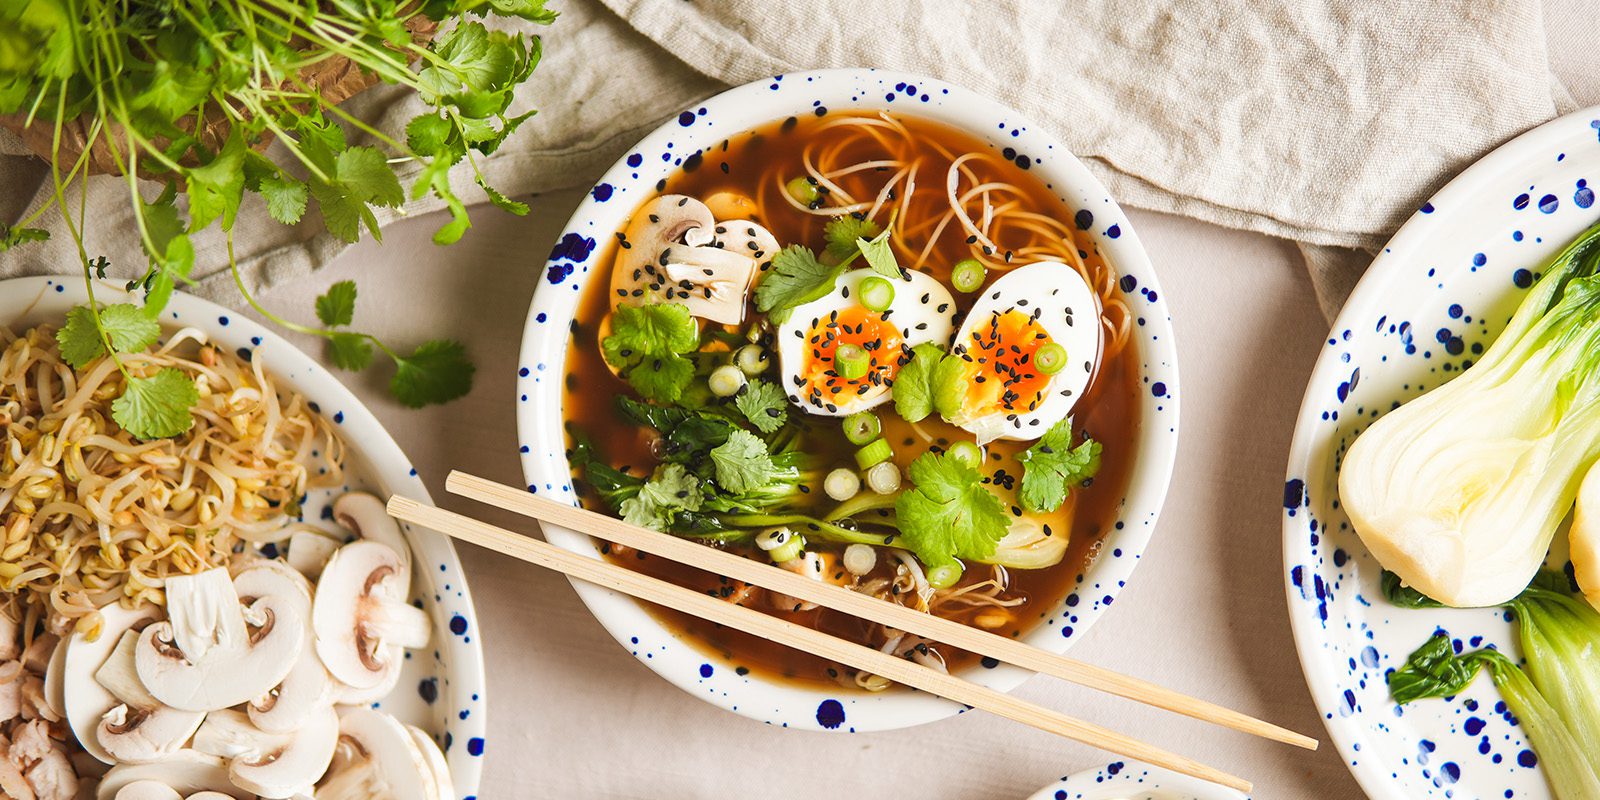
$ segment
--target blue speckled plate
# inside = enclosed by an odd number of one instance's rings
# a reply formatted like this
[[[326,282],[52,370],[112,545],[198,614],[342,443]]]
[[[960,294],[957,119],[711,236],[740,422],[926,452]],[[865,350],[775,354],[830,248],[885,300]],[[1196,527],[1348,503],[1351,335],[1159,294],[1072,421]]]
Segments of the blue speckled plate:
[[[1378,587],[1380,567],[1361,544],[1338,505],[1335,467],[1345,447],[1383,411],[1455,376],[1493,341],[1535,278],[1530,269],[1600,218],[1590,183],[1600,179],[1600,112],[1599,107],[1557,119],[1511,141],[1463,172],[1413,215],[1376,260],[1340,314],[1317,365],[1301,407],[1284,496],[1285,577],[1291,618],[1306,679],[1332,738],[1363,788],[1374,798],[1550,798],[1544,779],[1523,735],[1486,679],[1454,701],[1424,701],[1398,709],[1388,696],[1385,676],[1439,628],[1470,649],[1489,643],[1516,651],[1511,627],[1500,610],[1403,610],[1386,603]]]
[[[1117,761],[1099,768],[1074,774],[1040,790],[1027,800],[1249,800],[1246,796],[1234,790],[1137,762]]]
[[[374,706],[432,734],[445,751],[458,799],[473,800],[480,782],[486,730],[486,697],[482,653],[473,603],[454,548],[448,538],[402,525],[414,555],[412,600],[422,600],[435,623],[433,643],[427,652],[410,652],[397,690]],[[367,408],[321,365],[280,337],[250,319],[206,301],[176,292],[160,320],[170,330],[188,326],[204,331],[214,344],[260,359],[280,386],[298,391],[333,421],[347,446],[347,485],[313,492],[303,505],[302,520],[331,520],[331,502],[346,490],[361,489],[381,495],[400,493],[428,502],[428,492],[408,459]],[[50,322],[59,325],[68,309],[87,300],[83,280],[39,277],[0,281],[0,322],[16,331],[22,326]],[[96,299],[103,303],[124,302],[128,295],[119,288],[102,282],[95,286]]]
[[[551,254],[533,299],[524,334],[517,383],[519,437],[528,491],[575,503],[562,430],[562,380],[570,326],[582,291],[592,279],[608,280],[607,245],[641,202],[654,194],[657,182],[737,133],[786,117],[846,110],[885,110],[925,116],[968,131],[1057,190],[1091,243],[1122,275],[1120,286],[1138,317],[1135,330],[1143,385],[1139,455],[1115,530],[1107,532],[1101,554],[1077,580],[1078,588],[1025,638],[1031,645],[1062,652],[1108,609],[1144,551],[1166,493],[1177,441],[1179,388],[1171,324],[1156,276],[1132,226],[1102,185],[1050,135],[1012,110],[955,85],[896,72],[852,69],[789,74],[735,88],[686,110],[653,132],[608,170],[573,217]],[[900,690],[875,694],[822,689],[742,674],[718,657],[660,624],[644,607],[622,595],[579,582],[575,589],[609,632],[644,664],[692,695],[770,724],[823,730],[856,731],[904,727],[950,716],[962,707],[929,695]],[[1029,674],[1004,665],[977,669],[966,677],[1004,691],[1019,685]],[[549,542],[599,558],[594,541],[571,531],[545,525]]]

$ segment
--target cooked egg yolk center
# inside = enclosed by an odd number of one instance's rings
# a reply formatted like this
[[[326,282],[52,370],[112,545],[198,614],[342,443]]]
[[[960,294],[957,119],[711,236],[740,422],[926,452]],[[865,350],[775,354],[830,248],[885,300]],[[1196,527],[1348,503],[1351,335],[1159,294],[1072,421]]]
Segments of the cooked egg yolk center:
[[[902,351],[902,339],[899,329],[881,314],[859,306],[832,312],[814,321],[807,336],[806,353],[800,373],[807,399],[818,405],[839,404],[855,397],[885,390],[899,370]],[[864,352],[868,361],[864,376],[853,379],[843,377],[836,362],[839,347],[851,344]]]
[[[962,409],[964,417],[974,418],[998,413],[1013,414],[1031,412],[1043,401],[1052,377],[1039,371],[1034,364],[1036,351],[1052,342],[1051,336],[1029,315],[1013,309],[993,314],[988,321],[973,328],[967,341],[962,343],[965,347],[967,390]]]

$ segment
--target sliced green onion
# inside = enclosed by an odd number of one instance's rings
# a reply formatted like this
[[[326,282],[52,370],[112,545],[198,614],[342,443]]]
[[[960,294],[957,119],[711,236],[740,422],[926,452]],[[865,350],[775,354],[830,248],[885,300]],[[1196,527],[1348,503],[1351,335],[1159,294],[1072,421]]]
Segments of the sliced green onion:
[[[858,286],[858,298],[862,306],[876,312],[882,312],[887,310],[893,302],[895,295],[894,287],[887,279],[877,276],[870,276],[863,279]]]
[[[843,421],[843,429],[845,437],[851,444],[859,446],[864,445],[879,437],[881,430],[881,422],[877,415],[871,411],[862,411],[847,416]]]
[[[806,542],[802,536],[795,535],[787,542],[781,546],[766,552],[773,563],[779,564],[793,560],[803,555]]]
[[[949,588],[957,583],[963,574],[963,568],[957,564],[947,564],[927,568],[926,577],[930,586],[936,589],[942,589]]]
[[[855,455],[855,459],[860,469],[867,469],[887,460],[893,456],[892,448],[886,440],[878,438],[859,449]]]
[[[738,367],[730,364],[720,366],[713,370],[708,377],[707,382],[712,393],[719,397],[730,397],[738,393],[741,388],[747,384],[746,374]]]
[[[834,370],[842,379],[854,381],[865,377],[871,366],[871,358],[869,353],[863,348],[858,345],[845,343],[840,345],[835,349],[833,361]]]
[[[810,207],[819,201],[821,196],[816,180],[810,177],[802,176],[790,180],[786,185],[786,190],[790,196],[803,205]]]
[[[1052,375],[1061,371],[1066,365],[1068,355],[1065,347],[1055,342],[1049,342],[1036,349],[1032,357],[1035,368],[1041,373],[1047,375]]]
[[[842,502],[855,496],[860,491],[860,479],[855,471],[845,468],[837,468],[827,474],[824,481],[824,491],[827,496],[836,501]]]
[[[842,558],[842,562],[846,570],[852,574],[858,576],[866,575],[872,571],[876,565],[877,558],[875,550],[872,546],[860,543],[854,543],[845,548]]]
[[[752,377],[759,375],[765,371],[769,362],[768,356],[764,348],[751,343],[740,348],[735,354],[733,364],[747,376]]]
[[[986,276],[986,267],[980,262],[975,259],[964,259],[954,265],[951,277],[952,284],[959,292],[973,292],[982,287]]]
[[[983,450],[973,441],[960,440],[951,444],[947,451],[948,455],[961,463],[974,468],[980,468],[983,460]]]
[[[867,486],[874,492],[881,495],[891,494],[899,490],[902,480],[902,476],[898,465],[891,461],[882,461],[866,471]]]

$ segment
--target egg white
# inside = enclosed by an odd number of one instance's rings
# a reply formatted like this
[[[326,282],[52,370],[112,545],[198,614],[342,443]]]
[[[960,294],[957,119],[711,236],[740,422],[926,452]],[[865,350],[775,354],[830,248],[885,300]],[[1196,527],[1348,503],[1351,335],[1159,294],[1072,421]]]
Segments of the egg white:
[[[831,314],[859,305],[859,284],[877,273],[865,268],[844,272],[831,294],[794,308],[788,319],[777,327],[777,346],[784,389],[792,403],[809,413],[826,416],[844,416],[878,406],[891,398],[889,386],[877,386],[865,393],[848,398],[842,403],[815,402],[805,395],[801,374],[808,353],[810,332]],[[903,345],[907,349],[926,342],[949,343],[958,310],[948,290],[935,279],[919,271],[910,270],[899,280],[890,280],[896,293],[884,317],[899,329]]]
[[[993,316],[1013,309],[1030,316],[1056,342],[1067,350],[1068,363],[1050,379],[1043,399],[1033,410],[958,418],[951,421],[976,435],[979,445],[998,439],[1025,441],[1037,439],[1070,414],[1093,376],[1100,357],[1101,331],[1099,299],[1080,274],[1070,266],[1059,262],[1038,262],[1013,269],[982,289],[958,331],[952,352],[964,353],[975,329],[989,322]]]

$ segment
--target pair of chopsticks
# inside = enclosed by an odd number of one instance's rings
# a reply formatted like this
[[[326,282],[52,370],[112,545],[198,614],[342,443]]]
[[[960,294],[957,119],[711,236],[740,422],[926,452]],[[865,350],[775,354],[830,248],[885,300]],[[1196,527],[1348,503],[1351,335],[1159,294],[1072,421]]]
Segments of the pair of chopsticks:
[[[1249,781],[1086,721],[1075,719],[945,673],[787,621],[455,513],[397,495],[389,500],[388,512],[399,519],[589,582],[832,660],[976,708],[1130,758],[1249,793]],[[496,507],[748,583],[945,644],[1224,727],[1308,749],[1317,749],[1316,740],[1238,712],[1132,677],[1038,649],[1021,642],[822,582],[735,554],[629,524],[615,518],[540,498],[522,490],[456,471],[449,475],[446,490]]]

